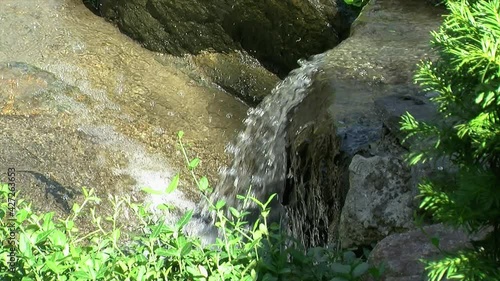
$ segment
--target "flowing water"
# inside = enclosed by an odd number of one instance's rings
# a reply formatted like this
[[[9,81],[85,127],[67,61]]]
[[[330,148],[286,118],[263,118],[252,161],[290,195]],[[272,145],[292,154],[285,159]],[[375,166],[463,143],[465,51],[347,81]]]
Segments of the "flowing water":
[[[203,160],[197,172],[216,180],[218,166],[228,163],[223,148],[241,127],[247,106],[222,91],[186,74],[196,68],[183,59],[150,52],[123,34],[118,29],[87,9],[80,0],[0,0],[0,63],[8,63],[0,75],[0,93],[1,159],[6,161],[0,165],[2,175],[7,167],[13,166],[20,170],[32,171],[43,175],[55,182],[78,189],[84,186],[95,188],[100,197],[126,194],[139,197],[139,189],[146,186],[156,189],[164,188],[176,172],[186,168],[182,156],[176,148],[176,132],[184,130],[190,157],[198,157]],[[46,93],[57,106],[51,113],[36,114],[36,103],[18,104],[23,102],[22,85],[32,83],[27,71],[41,72],[35,68],[52,73],[62,83],[76,88],[76,96],[68,96],[62,92]],[[169,197],[149,198],[155,205],[164,202],[174,204],[182,210],[193,209],[198,205],[196,194],[189,189],[190,179],[184,174],[180,190]],[[39,211],[51,211],[55,208],[37,186],[25,186],[20,181],[19,188],[24,197],[28,197]],[[66,108],[65,115],[56,115],[58,108]],[[23,156],[27,150],[31,156]]]
[[[235,141],[227,146],[226,150],[232,157],[231,165],[221,169],[221,181],[212,196],[213,200],[223,199],[233,206],[239,206],[236,200],[236,195],[246,195],[250,187],[250,195],[265,203],[272,193],[278,193],[278,201],[282,200],[282,195],[286,178],[286,127],[290,121],[290,115],[293,110],[304,98],[308,93],[320,66],[324,55],[316,55],[308,61],[299,61],[300,67],[294,70],[281,82],[273,89],[272,94],[268,96],[255,108],[250,109],[244,122],[246,128],[239,133]],[[246,208],[253,208],[254,204],[250,206],[240,206]]]

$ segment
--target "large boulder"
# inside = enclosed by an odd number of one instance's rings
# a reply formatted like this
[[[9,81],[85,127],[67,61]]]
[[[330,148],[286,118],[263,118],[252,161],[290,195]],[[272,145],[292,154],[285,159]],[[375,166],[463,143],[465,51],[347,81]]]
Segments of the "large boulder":
[[[286,138],[287,156],[285,161],[287,178],[283,185],[282,197],[290,224],[292,234],[306,245],[334,244],[341,235],[344,245],[367,244],[379,240],[394,232],[400,232],[411,228],[416,183],[421,174],[417,168],[410,172],[401,159],[403,150],[384,124],[386,118],[394,127],[395,113],[391,112],[389,100],[384,114],[374,105],[377,99],[396,94],[412,97],[420,93],[419,89],[413,85],[412,76],[418,62],[429,53],[430,31],[438,27],[442,10],[419,0],[373,0],[364,8],[349,37],[336,47],[312,59],[311,64],[319,69],[314,74],[304,73],[296,76],[298,88],[290,89],[290,93],[304,91],[302,83],[308,86],[307,95],[300,104],[289,111],[289,121]],[[342,209],[345,213],[342,230],[339,225]],[[351,185],[352,189],[346,201],[346,193]],[[348,169],[352,156],[356,158]],[[312,79],[312,83],[305,83],[308,79]],[[360,154],[368,157],[354,156]]]
[[[369,245],[373,242],[379,241],[391,233],[404,231],[410,229],[413,225],[413,200],[417,190],[411,186],[409,169],[405,165],[402,160],[390,156],[384,157],[376,156],[368,158],[356,155],[349,166],[350,176],[349,174],[350,186],[340,220],[339,237],[342,247],[346,248],[356,245]]]
[[[451,252],[471,247],[470,240],[475,237],[470,237],[463,231],[450,228],[441,224],[426,226],[425,227],[404,233],[390,235],[378,243],[369,256],[369,263],[375,266],[384,266],[385,270],[381,280],[386,281],[421,281],[426,279],[424,264],[421,259],[427,260],[439,258],[442,252]],[[431,242],[434,238],[438,239],[441,251]]]
[[[297,60],[328,49],[338,44],[338,35],[331,23],[338,15],[335,3],[327,0],[315,1],[296,1],[292,0],[278,1],[262,1],[244,0],[240,1],[198,0],[100,0],[99,13],[117,24],[122,31],[152,50],[177,55],[188,54],[196,54],[204,50],[212,50],[218,52],[225,52],[242,48],[257,58],[270,69],[278,73],[284,74],[297,66]]]
[[[352,25],[351,36],[335,48],[325,53],[323,72],[318,78],[318,82],[326,85],[335,96],[330,108],[339,133],[343,140],[342,149],[351,155],[366,149],[371,144],[381,140],[384,135],[383,129],[385,117],[376,107],[374,101],[392,95],[405,96],[410,102],[422,91],[413,84],[413,76],[419,61],[429,56],[430,52],[430,31],[439,27],[443,10],[420,0],[403,1],[399,0],[372,0],[363,9],[359,16]],[[390,129],[397,129],[392,119]]]

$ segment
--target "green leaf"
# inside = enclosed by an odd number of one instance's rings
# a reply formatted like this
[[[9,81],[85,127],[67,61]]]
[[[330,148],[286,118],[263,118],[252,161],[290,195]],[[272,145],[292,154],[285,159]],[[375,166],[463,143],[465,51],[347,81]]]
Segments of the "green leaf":
[[[208,272],[204,266],[200,265],[198,265],[198,270],[199,270],[201,275],[206,278],[208,277]]]
[[[36,238],[35,244],[37,244],[45,242],[47,238],[52,232],[54,230],[47,230],[49,231],[44,231],[38,234]]]
[[[278,281],[278,277],[271,275],[273,274],[267,273],[263,276],[263,279],[261,280],[266,281]]]
[[[29,237],[24,233],[20,233],[19,242],[19,250],[23,255],[27,257],[31,257],[32,256],[32,252],[31,243]]]
[[[185,244],[180,251],[179,256],[180,257],[182,258],[186,256],[191,252],[192,248],[192,244],[193,243],[189,242]]]
[[[199,180],[199,186],[198,186],[201,191],[206,191],[209,187],[208,179],[204,176]]]
[[[30,213],[29,212],[29,211],[25,209],[20,209],[22,210],[18,210],[16,214],[16,220],[18,224],[20,224],[26,220]]]
[[[176,174],[166,189],[165,188],[165,193],[168,194],[173,193],[171,192],[175,191],[178,186],[179,180],[179,174]]]
[[[195,277],[198,277],[200,275],[199,271],[196,267],[192,266],[187,266],[186,269],[189,274],[196,279],[193,280],[199,280]]]
[[[160,220],[159,224],[155,226],[151,227],[153,228],[153,231],[150,236],[152,238],[157,238],[160,234],[163,228],[164,224],[163,220]]]
[[[115,240],[115,242],[119,240],[120,236],[121,236],[120,229],[115,229],[112,234],[112,238],[114,242]]]
[[[232,207],[229,207],[229,209],[232,215],[236,218],[240,218],[240,212],[236,209]]]
[[[57,274],[61,274],[65,270],[62,266],[57,264],[53,261],[49,261],[51,260],[45,262],[46,266],[52,271]]]
[[[138,269],[137,277],[137,281],[141,281],[145,280],[144,275],[147,271],[145,267],[146,266],[140,266]]]
[[[159,191],[148,187],[144,187],[143,189],[142,187],[142,191],[143,191],[149,194],[158,195],[163,195],[164,193],[163,191]]]
[[[183,131],[179,131],[177,135],[179,139],[182,139],[183,135],[184,137],[184,132]]]
[[[73,273],[72,272],[72,276],[77,278],[80,279],[86,280],[91,279],[91,277],[87,272],[83,271],[77,271]]]
[[[215,206],[216,210],[219,210],[225,206],[226,202],[222,200],[220,200],[216,202]]]
[[[195,159],[191,160],[188,166],[190,170],[192,170],[196,168],[199,164],[200,163],[200,159],[198,158],[193,158]]]
[[[439,248],[440,241],[438,237],[432,237],[431,239],[431,243],[437,248]]]
[[[368,272],[369,266],[366,262],[361,262],[363,263],[358,264],[354,269],[352,273],[353,277],[360,277],[366,273]]]
[[[176,223],[176,227],[177,231],[180,231],[191,219],[193,214],[193,210],[190,210]]]
[[[348,263],[352,263],[356,258],[356,256],[354,252],[351,251],[347,251],[343,253],[343,261],[344,261]]]
[[[331,269],[336,273],[345,274],[349,274],[351,270],[351,266],[350,265],[346,265],[339,263],[332,263],[331,265]]]
[[[178,256],[177,255],[177,251],[173,250],[175,249],[170,249],[158,248],[155,250],[155,254],[159,256],[170,257]]]
[[[74,214],[76,214],[80,211],[80,207],[78,203],[74,203],[72,207],[72,210]]]
[[[52,221],[53,215],[54,217],[54,212],[50,212],[45,214],[43,219],[44,221],[42,228],[45,231],[49,230],[53,228],[54,228],[54,223]]]
[[[65,234],[59,230],[55,229],[48,238],[52,241],[53,245],[63,248],[66,244],[67,242],[67,238]]]

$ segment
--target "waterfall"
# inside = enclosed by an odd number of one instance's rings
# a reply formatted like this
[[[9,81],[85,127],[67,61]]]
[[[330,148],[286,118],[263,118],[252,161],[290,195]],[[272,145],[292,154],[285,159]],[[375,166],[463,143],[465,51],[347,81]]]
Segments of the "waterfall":
[[[212,202],[223,199],[230,206],[246,208],[251,208],[255,206],[241,206],[235,196],[239,194],[246,195],[250,186],[252,196],[264,203],[272,193],[277,193],[280,202],[286,178],[286,128],[289,121],[289,114],[307,95],[324,56],[320,53],[309,60],[299,60],[300,67],[294,70],[272,90],[271,94],[264,99],[258,106],[249,110],[244,121],[246,128],[239,133],[235,141],[226,147],[226,152],[232,156],[232,161],[229,167],[225,167],[220,170],[221,178],[211,197]],[[206,216],[208,211],[206,206],[202,213]]]

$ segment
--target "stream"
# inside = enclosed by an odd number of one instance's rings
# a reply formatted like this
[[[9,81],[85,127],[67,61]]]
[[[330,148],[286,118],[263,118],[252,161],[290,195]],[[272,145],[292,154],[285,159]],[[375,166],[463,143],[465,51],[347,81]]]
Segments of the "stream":
[[[201,75],[187,75],[198,70],[187,59],[160,54],[148,51],[119,31],[116,27],[90,12],[80,0],[2,0],[0,11],[0,122],[1,129],[0,146],[2,175],[10,166],[26,173],[18,173],[19,192],[34,204],[35,210],[44,211],[67,210],[68,206],[66,195],[51,194],[54,200],[46,194],[57,186],[61,190],[79,190],[83,186],[94,188],[99,196],[127,194],[138,200],[142,196],[139,191],[143,187],[164,189],[175,173],[186,170],[184,160],[177,148],[177,132],[183,129],[190,158],[199,157],[202,161],[196,173],[206,175],[215,182],[218,176],[218,167],[228,163],[228,157],[224,152],[225,146],[243,126],[242,122],[248,107],[220,89],[194,77]],[[190,179],[186,172],[182,172],[180,189],[169,197],[149,198],[153,205],[169,202],[182,210],[196,208],[198,194],[191,189]],[[102,211],[111,208],[102,206]]]

